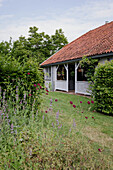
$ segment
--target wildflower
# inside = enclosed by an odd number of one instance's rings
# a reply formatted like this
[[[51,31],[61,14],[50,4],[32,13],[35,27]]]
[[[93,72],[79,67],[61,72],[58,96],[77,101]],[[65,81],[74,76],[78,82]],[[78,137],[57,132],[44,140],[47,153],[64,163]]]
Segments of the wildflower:
[[[28,95],[31,96],[31,94]]]
[[[24,95],[24,101],[26,98],[26,92]]]
[[[92,105],[94,102],[95,101],[91,101]]]
[[[47,113],[47,111],[44,112]]]
[[[84,117],[87,119],[88,119],[88,117]]]
[[[56,122],[57,120],[57,125],[59,125],[59,121],[57,119]]]
[[[73,105],[74,108],[77,108],[75,107],[77,106]]]
[[[45,94],[48,95],[48,93]]]
[[[84,111],[80,112],[83,113],[83,112]]]
[[[90,101],[86,102],[89,104],[90,104]]]
[[[43,121],[44,119],[44,114],[43,116]]]
[[[40,86],[39,82],[37,85]]]
[[[11,125],[11,130],[13,130],[13,126],[14,127],[12,123]]]
[[[36,84],[34,84],[34,87],[36,87]]]
[[[56,119],[60,118],[59,117],[59,109],[58,112],[56,114]]]
[[[46,92],[50,92],[47,90],[46,88]]]
[[[70,100],[70,104],[73,104],[72,100],[71,102]]]
[[[6,114],[7,120],[9,116],[7,115],[9,114]]]
[[[55,99],[55,103],[56,102],[59,100]]]
[[[54,123],[52,121],[52,125],[54,128]]]
[[[40,86],[40,89],[42,89],[42,86]]]
[[[18,93],[18,86],[16,86],[16,93]]]
[[[27,74],[30,75],[29,71]]]
[[[103,151],[99,148],[98,151],[101,152]]]
[[[75,119],[73,119],[73,127],[76,127]]]
[[[91,118],[94,119],[94,117]]]
[[[62,123],[59,127],[58,125],[59,130],[62,126]]]
[[[36,88],[36,90],[39,90],[39,88]]]
[[[82,101],[79,102],[82,103]]]

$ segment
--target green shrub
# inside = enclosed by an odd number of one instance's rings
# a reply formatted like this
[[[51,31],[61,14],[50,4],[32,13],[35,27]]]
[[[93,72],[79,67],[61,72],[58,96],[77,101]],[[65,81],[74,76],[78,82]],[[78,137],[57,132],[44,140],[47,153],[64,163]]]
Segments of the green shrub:
[[[95,73],[93,78],[93,82],[94,82],[92,86],[92,93],[95,99],[95,102],[96,110],[101,112],[109,114],[113,114],[113,61],[109,62],[105,62],[105,64],[99,64],[95,70]]]
[[[25,94],[28,99],[28,104],[33,104],[34,98],[38,98],[37,106],[37,108],[40,103],[40,96],[43,90],[42,91],[43,83],[43,73],[39,68],[39,64],[34,60],[30,58],[26,62],[20,63],[15,59],[10,57],[2,58],[1,56],[0,69],[0,85],[2,89],[2,94],[1,94],[3,97],[3,92],[4,92],[8,95],[5,95],[6,99],[10,99],[11,101],[15,100],[15,95],[18,95],[19,99],[23,101]],[[31,97],[34,96],[36,97]]]

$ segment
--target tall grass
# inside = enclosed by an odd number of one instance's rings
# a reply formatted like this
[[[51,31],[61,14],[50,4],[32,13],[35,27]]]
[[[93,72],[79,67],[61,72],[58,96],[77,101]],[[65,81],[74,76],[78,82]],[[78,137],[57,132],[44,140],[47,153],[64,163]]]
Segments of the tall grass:
[[[64,94],[56,92],[54,93],[44,90],[42,97],[42,103],[40,109],[37,103],[39,93],[30,96],[28,92],[24,93],[22,98],[18,95],[19,91],[18,86],[14,91],[13,89],[8,99],[7,96],[7,90],[1,94],[0,99],[1,99],[0,108],[0,146],[1,150],[0,155],[0,169],[113,169],[112,158],[113,154],[112,149],[112,127],[108,127],[107,121],[112,125],[113,119],[105,115],[101,115],[94,110],[94,104],[92,99],[81,97],[77,97],[73,95]],[[13,94],[13,100],[11,100],[11,94]],[[101,123],[105,120],[104,124]],[[107,142],[107,137],[109,139]],[[41,89],[38,90],[42,90],[42,86]]]

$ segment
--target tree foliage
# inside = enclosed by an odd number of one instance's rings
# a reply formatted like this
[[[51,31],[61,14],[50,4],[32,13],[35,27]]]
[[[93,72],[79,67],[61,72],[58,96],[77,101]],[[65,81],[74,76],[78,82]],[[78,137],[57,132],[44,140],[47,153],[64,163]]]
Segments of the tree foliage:
[[[91,57],[89,58],[86,56],[84,56],[80,62],[80,63],[83,69],[84,67],[85,69],[85,71],[87,76],[87,80],[91,83],[94,75],[95,70],[95,66],[96,67],[98,63],[98,59],[92,59]]]
[[[26,59],[32,58],[36,59],[39,64],[43,62],[46,59],[62,48],[62,47],[68,43],[67,38],[65,37],[63,32],[62,29],[56,30],[55,34],[50,36],[44,32],[42,32],[40,33],[38,28],[34,26],[29,28],[29,33],[28,38],[24,37],[25,36],[20,36],[18,40],[12,42],[12,40],[11,38],[9,42],[1,42],[0,45],[0,55],[3,57],[7,56],[11,56],[13,58],[18,59],[19,62],[24,62],[28,60]]]

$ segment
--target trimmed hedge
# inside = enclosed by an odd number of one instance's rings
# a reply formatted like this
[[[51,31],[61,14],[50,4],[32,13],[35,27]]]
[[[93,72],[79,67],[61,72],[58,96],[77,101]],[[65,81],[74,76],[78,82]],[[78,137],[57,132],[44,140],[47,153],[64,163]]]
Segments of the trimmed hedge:
[[[113,114],[113,60],[111,61],[106,61],[105,64],[98,64],[97,68],[95,69],[95,73],[93,79],[94,85],[93,83],[92,89],[92,93],[94,97],[96,110],[101,112],[109,114]]]

